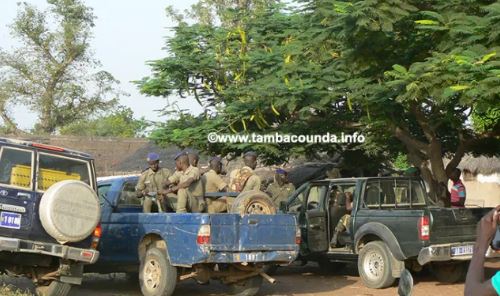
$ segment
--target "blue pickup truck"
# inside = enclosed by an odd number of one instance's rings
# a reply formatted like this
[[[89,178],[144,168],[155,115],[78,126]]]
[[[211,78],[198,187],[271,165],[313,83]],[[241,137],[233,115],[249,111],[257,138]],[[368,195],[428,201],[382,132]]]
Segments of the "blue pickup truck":
[[[202,284],[216,279],[229,286],[232,295],[253,295],[257,293],[264,277],[271,282],[274,280],[262,271],[263,264],[280,264],[289,263],[297,258],[300,241],[300,232],[294,215],[255,215],[190,213],[186,214],[166,213],[142,213],[141,201],[135,197],[135,187],[139,176],[106,177],[98,181],[98,190],[101,203],[101,225],[102,233],[99,247],[100,257],[96,264],[86,266],[86,272],[110,273],[114,272],[137,273],[143,296],[172,295],[178,281],[193,279]]]

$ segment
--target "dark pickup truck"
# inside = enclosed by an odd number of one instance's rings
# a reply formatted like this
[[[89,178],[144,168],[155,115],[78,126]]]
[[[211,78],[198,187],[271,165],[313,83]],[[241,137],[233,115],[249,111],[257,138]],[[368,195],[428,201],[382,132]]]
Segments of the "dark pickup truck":
[[[365,285],[372,288],[383,288],[392,285],[405,267],[417,271],[428,263],[439,281],[455,282],[463,277],[473,252],[476,224],[490,208],[443,208],[433,203],[428,197],[422,180],[405,177],[369,177],[367,178],[347,178],[316,181],[305,184],[295,191],[286,204],[281,204],[281,210],[297,216],[302,232],[302,243],[300,249],[300,259],[316,261],[321,267],[332,268],[336,263],[357,261],[359,273]],[[332,242],[336,225],[347,212],[345,201],[345,195],[352,196],[352,208],[347,230],[339,235],[336,242]]]

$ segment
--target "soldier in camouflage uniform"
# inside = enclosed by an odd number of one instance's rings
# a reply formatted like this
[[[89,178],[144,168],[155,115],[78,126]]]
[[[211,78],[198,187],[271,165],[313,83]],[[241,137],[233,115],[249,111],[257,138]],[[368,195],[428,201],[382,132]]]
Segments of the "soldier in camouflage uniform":
[[[163,212],[163,208],[161,204],[161,199],[160,195],[163,188],[163,184],[171,176],[171,172],[165,168],[160,168],[159,163],[159,155],[156,153],[149,153],[147,157],[149,168],[144,171],[139,178],[138,183],[136,187],[136,196],[139,198],[143,198],[143,213],[150,213],[153,203],[156,202],[158,207],[158,212]]]
[[[275,173],[274,179],[273,183],[269,184],[266,191],[270,196],[274,204],[278,207],[281,201],[287,201],[289,196],[295,191],[295,186],[291,183],[288,180],[286,171],[282,169],[277,169]]]

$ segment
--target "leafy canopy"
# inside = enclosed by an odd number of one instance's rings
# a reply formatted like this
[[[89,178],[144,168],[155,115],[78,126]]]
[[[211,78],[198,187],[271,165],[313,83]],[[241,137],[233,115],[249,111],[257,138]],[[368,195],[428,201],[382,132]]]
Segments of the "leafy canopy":
[[[194,96],[207,112],[198,116],[180,114],[160,126],[154,133],[155,140],[186,146],[193,146],[211,153],[240,152],[251,147],[244,144],[207,144],[206,135],[213,131],[224,133],[276,132],[299,134],[315,134],[358,131],[365,134],[367,142],[361,145],[251,145],[252,149],[258,149],[269,162],[280,162],[293,155],[344,154],[354,150],[373,157],[394,158],[403,150],[411,164],[420,168],[436,197],[446,199],[439,189],[448,180],[447,173],[456,166],[465,153],[495,154],[500,150],[499,139],[500,47],[499,38],[500,3],[491,0],[471,1],[460,0],[440,1],[393,0],[321,1],[302,0],[294,3],[278,5],[270,1],[254,10],[245,6],[214,10],[221,22],[195,20],[190,23],[181,17],[172,37],[167,40],[168,53],[165,58],[151,62],[152,74],[139,82],[141,92],[154,96]],[[200,1],[200,5],[213,5],[221,1]],[[443,156],[449,157],[452,161],[444,167]]]

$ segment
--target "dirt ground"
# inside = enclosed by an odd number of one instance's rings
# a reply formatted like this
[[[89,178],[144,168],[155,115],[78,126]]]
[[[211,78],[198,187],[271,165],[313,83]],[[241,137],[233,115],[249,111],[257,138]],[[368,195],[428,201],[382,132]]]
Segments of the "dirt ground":
[[[370,296],[397,295],[397,286],[386,289],[378,290],[366,288],[362,283],[356,272],[355,266],[349,266],[343,270],[323,274],[316,265],[311,263],[305,266],[292,266],[278,269],[274,277],[279,281],[275,284],[264,283],[258,295],[281,295],[285,296],[294,295],[315,295],[320,296],[335,295],[358,296],[356,295]],[[103,275],[90,274],[85,276],[83,286],[73,288],[70,295],[75,296],[141,296],[140,289],[137,282],[129,281],[123,274]],[[420,296],[431,295],[435,296],[446,295],[463,295],[464,283],[450,284],[439,283],[425,270],[422,274],[414,275],[415,286],[413,295]],[[198,285],[192,279],[185,282],[179,283],[173,295],[192,296],[218,296],[227,295],[227,290],[225,286],[217,282],[212,282],[208,285]],[[5,279],[4,282],[24,289],[33,290],[29,281],[21,279]]]

